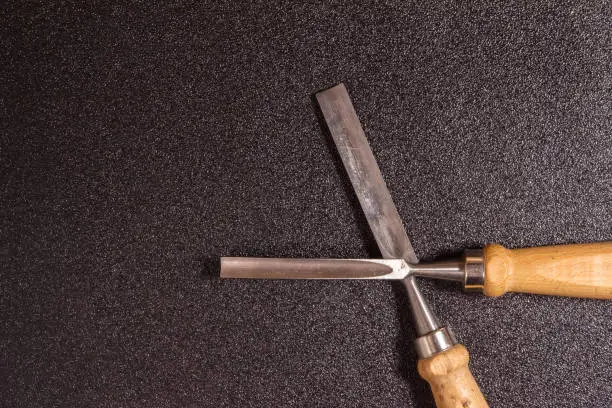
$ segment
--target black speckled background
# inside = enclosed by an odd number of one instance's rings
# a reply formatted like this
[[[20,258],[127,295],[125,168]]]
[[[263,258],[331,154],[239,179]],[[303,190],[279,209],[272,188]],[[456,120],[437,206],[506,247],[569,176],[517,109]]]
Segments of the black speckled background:
[[[307,257],[376,257],[377,251],[328,133],[320,125],[313,92],[345,82],[415,248],[423,260],[494,242],[512,247],[612,240],[611,32],[612,8],[609,2],[483,2],[468,5],[393,1],[319,4],[146,2],[139,4],[70,6],[58,1],[40,5],[3,5],[0,37],[0,406],[14,407],[433,407],[428,386],[417,377],[406,300],[398,287],[382,282],[310,282],[218,281],[218,257],[224,255]],[[472,354],[472,370],[492,407],[612,407],[612,307],[610,302],[510,294],[496,300],[462,292],[453,284],[424,282],[422,288],[440,318],[451,325]]]

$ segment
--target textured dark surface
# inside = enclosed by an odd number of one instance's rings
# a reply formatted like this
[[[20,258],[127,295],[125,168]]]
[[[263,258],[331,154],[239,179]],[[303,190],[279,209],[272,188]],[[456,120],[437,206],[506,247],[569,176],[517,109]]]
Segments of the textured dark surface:
[[[43,7],[5,5],[0,30],[0,167],[0,395],[2,407],[433,407],[429,390],[416,374],[411,328],[402,291],[384,282],[306,282],[218,281],[218,256],[374,257],[378,254],[328,134],[321,128],[311,94],[341,81],[345,82],[418,255],[424,260],[493,241],[510,247],[612,240],[611,33],[611,3],[526,4],[499,2],[461,7],[448,3],[424,4],[396,2],[351,5],[144,4],[72,8],[53,1]],[[509,294],[496,300],[462,292],[454,285],[425,282],[422,289],[443,321],[450,323],[472,354],[472,370],[492,407],[608,407],[612,405],[611,302]]]

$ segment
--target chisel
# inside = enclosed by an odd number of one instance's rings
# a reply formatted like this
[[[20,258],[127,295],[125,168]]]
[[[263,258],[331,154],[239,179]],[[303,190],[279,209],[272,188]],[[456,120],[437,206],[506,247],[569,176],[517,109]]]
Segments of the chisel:
[[[461,258],[414,264],[407,263],[402,260],[366,260],[318,259],[296,260],[277,259],[227,258],[221,262],[225,264],[225,272],[237,278],[289,279],[403,279],[409,276],[423,277],[461,282],[467,291],[481,291],[488,296],[499,296],[507,292],[516,292],[586,298],[612,299],[612,241],[602,243],[562,245],[508,250],[499,245],[488,245],[482,250],[466,250]]]

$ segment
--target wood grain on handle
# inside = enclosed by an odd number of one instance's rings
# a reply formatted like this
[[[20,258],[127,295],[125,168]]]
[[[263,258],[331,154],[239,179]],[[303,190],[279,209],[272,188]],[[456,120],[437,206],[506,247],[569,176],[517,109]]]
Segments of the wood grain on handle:
[[[457,344],[451,348],[426,359],[418,361],[418,373],[430,384],[437,408],[488,408],[488,404],[475,381],[468,367],[469,354],[466,348],[462,344]]]
[[[484,248],[485,278],[484,293],[488,296],[498,296],[508,292],[519,292],[549,295],[606,299],[612,299],[612,242],[603,242],[599,243],[564,245],[509,250],[499,245],[489,245]]]

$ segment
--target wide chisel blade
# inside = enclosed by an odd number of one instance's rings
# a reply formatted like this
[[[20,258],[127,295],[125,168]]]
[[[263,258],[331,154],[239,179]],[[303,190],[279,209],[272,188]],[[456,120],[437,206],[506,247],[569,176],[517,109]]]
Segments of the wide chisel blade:
[[[342,83],[327,90],[319,92],[316,96],[329,129],[376,241],[383,257],[395,259],[401,258],[412,264],[417,264],[418,260],[406,233],[403,224],[382,176],[346,89]],[[417,286],[413,276],[408,276],[403,282],[410,301],[417,335],[421,336],[438,329],[440,325]]]
[[[276,258],[228,257],[221,257],[220,278],[246,278],[271,279],[403,279],[410,273],[410,269],[404,260],[400,259],[378,260],[340,259],[298,259]]]
[[[401,258],[410,263],[419,263],[417,258],[375,159],[353,106],[344,85],[341,84],[327,90],[320,92],[316,96],[329,129],[367,219],[383,258]]]

